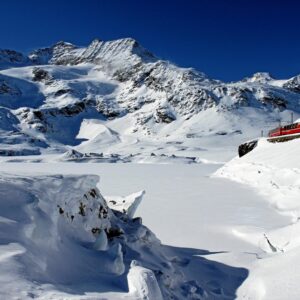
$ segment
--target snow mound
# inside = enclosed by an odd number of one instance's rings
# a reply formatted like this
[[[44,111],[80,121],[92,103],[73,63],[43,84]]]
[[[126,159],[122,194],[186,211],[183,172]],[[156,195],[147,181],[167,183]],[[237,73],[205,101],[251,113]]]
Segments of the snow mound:
[[[143,195],[143,191],[124,198],[127,214],[115,209],[111,209],[97,187],[100,178],[94,175],[82,176],[64,176],[60,175],[28,176],[1,175],[0,180],[0,299],[13,299],[17,296],[21,299],[84,299],[106,298],[111,299],[200,299],[204,295],[213,295],[214,291],[209,288],[204,290],[202,279],[209,280],[220,274],[230,274],[230,283],[224,279],[224,288],[232,296],[240,283],[242,270],[212,263],[210,267],[215,271],[211,274],[204,268],[201,277],[194,269],[201,270],[210,263],[204,259],[194,258],[203,252],[198,250],[175,248],[162,245],[152,232],[142,224],[141,218],[132,217]],[[194,279],[199,277],[199,282]]]
[[[88,141],[81,143],[82,144],[76,148],[79,149],[83,149],[86,151],[92,151],[99,152],[99,146],[105,146],[114,144],[120,141],[118,133],[112,130],[103,124],[100,120],[94,119],[84,119],[81,124],[79,132],[76,138],[86,140]]]
[[[261,252],[256,254],[260,259],[244,286],[241,287],[239,295],[249,295],[255,298],[272,299],[290,299],[297,298],[300,292],[298,285],[300,270],[298,262],[300,261],[300,241],[299,237],[300,233],[300,205],[299,201],[300,197],[300,163],[299,159],[300,143],[299,139],[292,140],[287,142],[277,143],[270,143],[265,139],[259,139],[257,147],[242,157],[237,157],[226,164],[215,173],[215,176],[223,177],[252,186],[270,203],[271,207],[279,213],[288,217],[284,226],[275,223],[270,225],[272,229],[265,232],[257,228],[255,234],[245,231],[242,228],[235,230],[235,234],[251,243],[254,243],[260,247]],[[253,285],[260,285],[260,291],[257,295],[253,291]],[[284,289],[282,283],[287,282],[294,288]]]
[[[139,205],[140,204],[145,193],[145,191],[139,191],[141,192],[134,193],[126,197],[108,196],[106,196],[107,201],[110,208],[127,214],[129,218],[133,218],[134,215]]]
[[[138,298],[148,300],[163,300],[163,298],[160,289],[153,271],[147,269],[140,266],[134,261],[132,261],[130,269],[127,277],[128,279],[129,291],[132,295],[136,295]]]

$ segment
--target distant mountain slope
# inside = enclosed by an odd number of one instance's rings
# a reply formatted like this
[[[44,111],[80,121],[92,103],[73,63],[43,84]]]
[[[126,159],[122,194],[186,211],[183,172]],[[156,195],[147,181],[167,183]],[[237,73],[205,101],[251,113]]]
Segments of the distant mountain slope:
[[[50,47],[35,50],[27,56],[11,50],[0,50],[0,105],[15,117],[14,121],[2,120],[10,129],[1,130],[1,136],[9,136],[14,132],[26,136],[15,142],[11,142],[15,147],[40,152],[40,142],[48,149],[64,151],[66,145],[78,145],[83,141],[76,137],[85,119],[97,119],[118,137],[111,143],[102,145],[101,138],[84,144],[100,152],[136,154],[154,151],[158,154],[162,147],[168,153],[178,153],[184,149],[197,156],[199,144],[211,144],[206,139],[211,137],[216,138],[221,142],[221,146],[235,144],[244,139],[251,138],[275,124],[280,119],[287,120],[290,111],[300,113],[300,76],[285,80],[276,80],[267,73],[255,73],[253,77],[230,83],[226,83],[208,78],[206,75],[191,68],[181,68],[169,62],[161,60],[144,48],[134,39],[128,38],[107,42],[95,40],[86,48],[80,47],[64,42],[60,42]],[[9,139],[3,137],[1,147],[7,147]],[[84,151],[84,146],[79,147]]]

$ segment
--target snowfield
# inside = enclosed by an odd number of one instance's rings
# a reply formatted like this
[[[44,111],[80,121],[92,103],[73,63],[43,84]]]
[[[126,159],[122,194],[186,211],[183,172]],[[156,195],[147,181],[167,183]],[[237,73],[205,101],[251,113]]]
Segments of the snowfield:
[[[300,232],[299,218],[300,214],[300,163],[299,158],[300,140],[296,139],[288,142],[272,144],[261,138],[256,148],[253,151],[241,158],[235,158],[216,172],[215,175],[227,178],[254,187],[257,192],[262,195],[264,200],[282,216],[286,216],[290,219],[283,226],[274,221],[272,230],[261,229],[257,229],[249,231],[247,228],[233,231],[236,235],[249,242],[258,245],[262,250],[256,254],[259,259],[256,263],[248,279],[239,291],[239,295],[250,297],[250,299],[297,299],[300,294],[300,290],[297,283],[300,278],[300,268],[298,267],[300,258],[299,252],[300,242],[299,236]],[[253,286],[259,286],[257,290],[253,291]]]
[[[133,39],[127,38],[107,42],[96,39],[86,47],[79,47],[62,41],[48,48],[37,49],[28,55],[8,50],[0,50],[0,299],[83,300],[115,299],[150,300],[212,299],[285,300],[300,298],[300,201],[300,139],[282,143],[269,143],[265,137],[269,129],[289,122],[291,115],[296,119],[300,117],[300,75],[287,79],[276,79],[267,73],[257,73],[240,81],[227,83],[211,78],[191,68],[182,68],[156,57]],[[236,156],[239,143],[258,138],[257,148],[240,158]]]
[[[299,163],[296,156],[299,140],[273,144],[261,139],[254,150],[241,158],[237,157],[224,165],[216,164],[109,164],[66,162],[33,163],[27,162],[2,162],[4,189],[1,198],[2,222],[5,226],[2,250],[3,258],[9,266],[15,266],[10,273],[16,284],[3,284],[8,287],[1,292],[8,298],[22,292],[16,288],[21,287],[24,299],[30,295],[40,299],[95,299],[103,297],[109,299],[169,299],[174,296],[181,299],[296,299],[300,292],[297,286],[299,270],[297,266],[299,241],[298,235]],[[95,221],[91,216],[86,223],[73,223],[64,220],[58,235],[49,234],[60,218],[64,219],[67,210],[78,215],[80,202],[84,194],[96,185],[106,196],[99,196],[112,210],[114,226],[122,224],[122,236],[108,239],[100,235],[96,238],[89,232]],[[94,259],[105,260],[104,276],[97,268],[89,275],[76,275],[76,270],[65,275],[59,268],[69,269],[69,259],[57,266],[43,256],[57,250],[57,243],[64,249],[63,253],[76,260],[84,253],[84,265]],[[31,227],[38,221],[47,236],[47,253],[39,248],[43,238],[37,234],[37,241],[28,248],[28,235],[13,230],[15,222],[32,223],[23,227]],[[151,235],[146,240],[139,238],[121,222],[132,220],[134,210],[137,217],[141,216],[146,227],[136,221],[134,233],[140,227]],[[18,271],[25,267],[29,269],[43,269],[50,277],[31,278]],[[16,194],[21,186],[24,194],[34,194],[39,200],[33,208],[32,201],[26,200],[15,203]],[[45,263],[36,267],[34,262],[25,260],[30,251],[37,251]],[[49,217],[32,219],[32,209],[37,209],[38,215],[51,213]],[[29,212],[31,217],[16,220],[14,215],[20,215],[19,210]],[[56,271],[51,276],[50,268],[58,268],[58,273],[71,281],[60,281]],[[79,261],[73,268],[86,269]],[[95,175],[87,177],[81,174],[96,174],[101,176],[101,182]],[[121,244],[121,250],[116,250],[116,244]],[[72,282],[81,281],[75,287]],[[76,225],[75,237],[72,227]],[[42,175],[46,173],[63,175]],[[117,266],[114,261],[119,256]],[[24,256],[24,260],[14,260]],[[63,214],[58,213],[61,206]],[[145,189],[146,193],[137,191]],[[2,201],[8,198],[13,200]]]
[[[1,296],[5,299],[100,299],[173,299],[199,299],[203,298],[230,299],[235,297],[236,289],[247,276],[247,270],[239,267],[232,267],[215,261],[211,261],[206,258],[213,254],[206,250],[162,245],[152,232],[141,224],[141,218],[132,218],[138,203],[140,203],[143,192],[139,192],[123,198],[111,196],[103,198],[96,186],[99,180],[97,176],[40,175],[33,177],[25,174],[17,176],[6,173],[0,180],[1,217],[0,222],[1,230],[0,263]],[[180,234],[178,233],[172,244],[179,244]],[[159,203],[151,203],[158,209]],[[122,202],[125,207],[120,210]]]

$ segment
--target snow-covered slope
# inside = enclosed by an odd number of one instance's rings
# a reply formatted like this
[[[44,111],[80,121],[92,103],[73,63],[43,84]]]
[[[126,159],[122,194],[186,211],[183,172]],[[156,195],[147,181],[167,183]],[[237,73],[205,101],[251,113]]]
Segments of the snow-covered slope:
[[[269,143],[264,139],[260,139],[256,148],[241,158],[236,157],[217,171],[216,176],[220,176],[252,186],[269,202],[272,208],[276,209],[278,213],[290,217],[285,226],[279,226],[275,223],[269,225],[274,228],[266,232],[262,231],[260,228],[256,228],[249,232],[242,229],[235,231],[235,234],[249,242],[257,245],[261,248],[261,252],[257,254],[259,259],[250,274],[250,276],[238,292],[242,299],[245,294],[252,299],[298,299],[300,292],[299,286],[300,272],[299,264],[300,258],[299,252],[300,246],[300,225],[299,221],[300,215],[300,162],[299,158],[300,140],[298,139],[282,143]],[[254,285],[258,288],[253,289]]]
[[[5,62],[0,73],[0,104],[15,117],[14,130],[20,135],[25,134],[29,139],[42,141],[48,151],[63,152],[67,150],[66,145],[77,146],[82,153],[90,151],[107,154],[131,155],[149,157],[151,153],[183,156],[182,151],[189,155],[198,157],[202,155],[204,150],[211,149],[213,144],[217,144],[228,152],[227,158],[240,141],[258,136],[262,129],[267,130],[277,124],[278,120],[287,121],[291,110],[299,117],[300,107],[299,78],[295,77],[287,80],[276,80],[266,73],[259,73],[238,82],[226,83],[208,78],[206,75],[191,68],[181,68],[169,62],[161,60],[144,48],[135,40],[129,38],[112,41],[95,40],[87,47],[80,47],[64,42],[60,42],[48,48],[38,49],[26,56],[5,50],[0,53],[1,61]],[[101,123],[113,137],[107,144],[107,133],[102,144],[102,137],[82,140],[79,133],[82,128],[94,130],[94,122]],[[30,144],[25,137],[22,141],[14,143],[21,153],[24,148],[40,153],[41,147],[34,142]],[[5,148],[7,144],[5,138],[0,147]],[[6,130],[3,135],[10,135],[12,130]]]

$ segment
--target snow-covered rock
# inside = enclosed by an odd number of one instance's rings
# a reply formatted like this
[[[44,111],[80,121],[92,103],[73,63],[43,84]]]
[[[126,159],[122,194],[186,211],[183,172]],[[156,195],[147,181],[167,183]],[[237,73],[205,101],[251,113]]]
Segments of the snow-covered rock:
[[[84,299],[106,298],[111,299],[147,299],[151,300],[168,299],[200,299],[205,295],[213,296],[214,290],[209,287],[202,287],[202,282],[195,280],[194,276],[201,278],[188,263],[200,251],[164,246],[149,229],[142,224],[141,217],[133,218],[133,214],[142,197],[143,191],[124,198],[129,200],[124,204],[128,209],[127,214],[115,209],[111,209],[97,187],[100,178],[95,175],[83,175],[77,176],[61,175],[26,176],[5,174],[0,177],[0,281],[1,285],[0,299],[12,299],[16,296],[22,299],[36,298],[41,299],[68,299],[81,298],[84,293]],[[207,262],[195,258],[196,269],[208,274],[207,280],[213,276],[206,271]],[[233,280],[240,280],[239,272]],[[217,272],[224,272],[224,265]],[[230,288],[230,293],[234,293],[234,289]],[[211,268],[216,268],[212,263]]]
[[[63,62],[68,64],[70,52],[72,54],[72,50],[76,49],[76,47],[70,43],[66,43],[66,42],[61,41],[50,47],[44,48],[43,48],[35,50],[29,54],[29,58],[32,62],[33,64],[42,65],[46,64],[52,61],[55,61],[60,59],[60,64]]]
[[[126,213],[129,218],[133,218],[136,211],[139,205],[140,204],[145,193],[145,191],[139,191],[141,192],[134,193],[126,197],[106,196],[108,205],[111,209],[119,211],[123,213]]]
[[[274,80],[274,78],[269,74],[271,73],[265,72],[258,72],[254,74],[253,73],[252,77],[244,79],[244,81],[250,82],[267,83]]]
[[[160,289],[153,271],[140,266],[134,261],[131,264],[129,272],[127,277],[128,279],[129,293],[141,299],[150,300],[163,300],[163,298]]]

